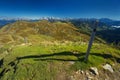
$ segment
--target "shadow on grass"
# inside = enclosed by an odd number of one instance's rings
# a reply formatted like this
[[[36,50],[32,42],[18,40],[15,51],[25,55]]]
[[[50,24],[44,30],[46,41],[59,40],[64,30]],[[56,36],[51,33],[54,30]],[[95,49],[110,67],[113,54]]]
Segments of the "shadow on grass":
[[[0,69],[2,67],[4,62],[4,58],[3,57],[0,61]]]
[[[90,53],[90,55],[98,56],[102,57],[106,59],[109,59],[114,60],[112,59],[116,60],[117,63],[120,63],[120,57],[113,56],[110,54],[106,54],[94,53]]]
[[[63,61],[84,61],[84,57],[86,53],[75,53],[77,54],[70,52],[61,52],[59,53],[48,54],[36,55],[32,55],[20,57],[17,57],[18,60],[25,59],[31,59],[31,58],[35,60],[36,61],[40,61],[38,60],[45,61],[50,60]],[[90,55],[92,55],[105,58],[106,59],[112,59],[110,60],[115,59],[116,61],[116,62],[120,63],[120,58],[113,56],[110,54],[106,54],[94,53],[90,53]],[[66,58],[62,58],[62,56],[67,56],[65,57],[69,56],[73,57],[71,56],[77,57],[77,59],[71,59],[73,58],[66,59],[68,58],[64,59]],[[55,56],[55,57],[54,58],[54,56]]]
[[[82,59],[78,57],[86,55],[84,54],[86,53],[75,54],[71,52],[61,52],[59,53],[48,54],[38,55],[32,55],[21,57],[16,58],[19,60],[22,59],[27,59],[32,58],[36,60],[36,61],[39,60],[44,60],[42,61],[47,60],[51,60],[64,61],[77,61]],[[65,57],[70,56],[72,56],[70,57],[74,56],[78,58],[78,60],[70,59],[62,59],[61,60],[62,56],[67,56]]]

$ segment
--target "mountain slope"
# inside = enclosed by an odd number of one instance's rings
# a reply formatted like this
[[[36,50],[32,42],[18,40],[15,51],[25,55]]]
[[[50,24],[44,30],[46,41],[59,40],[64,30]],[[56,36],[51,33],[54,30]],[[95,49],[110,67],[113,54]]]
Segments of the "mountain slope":
[[[120,23],[119,25],[120,21],[113,20],[105,18],[100,18],[102,19],[98,19],[99,21],[97,29],[97,33],[96,31],[97,35],[95,36],[98,36],[103,39],[107,42],[110,43],[114,43],[119,44],[120,42],[120,36],[119,38],[120,34],[119,28],[116,27],[119,27]],[[72,24],[73,23],[76,27],[80,28],[80,30],[83,30],[81,31],[88,33],[89,35],[92,30],[94,26],[93,24],[94,24],[97,19],[72,19],[70,20]]]
[[[0,80],[75,80],[80,80],[87,79],[92,76],[93,80],[98,79],[105,80],[103,79],[113,80],[117,79],[119,80],[120,72],[118,71],[120,67],[120,50],[109,45],[99,42],[96,38],[96,40],[93,44],[89,57],[88,62],[84,61],[84,56],[85,56],[88,43],[90,36],[82,32],[79,32],[82,30],[80,30],[70,23],[56,22],[51,22],[44,20],[45,21],[31,22],[21,21],[10,24],[3,27],[0,31]],[[103,69],[102,66],[105,64],[110,64],[114,69],[114,73],[110,73],[109,71]],[[99,75],[95,75],[93,74],[89,71],[90,67],[97,67],[99,71]]]
[[[113,43],[118,44],[120,43],[120,28],[117,28],[113,30],[106,30],[98,31],[97,34],[99,36],[107,41],[107,42],[111,43],[115,42]]]
[[[75,26],[70,23],[55,22],[51,23],[53,22],[49,22],[45,20],[41,21],[35,22],[33,22],[19,21],[12,24],[9,24],[5,26],[0,30],[0,34],[2,35],[5,34],[11,36],[14,41],[21,39],[22,42],[22,38],[25,39],[23,38],[28,38],[28,40],[32,42],[31,40],[36,36],[36,38],[40,36],[44,36],[48,37],[46,36],[53,38],[55,40],[64,40],[77,41],[75,40],[79,41],[81,40],[83,41],[87,41],[89,38],[89,36],[85,34],[78,32],[80,31],[76,28],[75,27]]]

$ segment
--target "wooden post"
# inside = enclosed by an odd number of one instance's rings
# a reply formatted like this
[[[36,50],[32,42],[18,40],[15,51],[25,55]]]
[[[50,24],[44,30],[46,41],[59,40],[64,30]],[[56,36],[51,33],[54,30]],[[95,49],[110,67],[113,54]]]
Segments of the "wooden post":
[[[92,46],[92,44],[94,40],[95,35],[97,26],[98,26],[98,20],[95,21],[97,22],[95,22],[93,30],[91,36],[88,46],[88,47],[85,57],[85,61],[89,60],[88,59],[88,55],[89,57],[90,50]]]

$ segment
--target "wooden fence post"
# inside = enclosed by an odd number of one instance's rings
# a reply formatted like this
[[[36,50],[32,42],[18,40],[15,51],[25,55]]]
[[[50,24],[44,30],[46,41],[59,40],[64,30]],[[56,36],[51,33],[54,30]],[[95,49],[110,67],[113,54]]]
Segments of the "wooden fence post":
[[[90,52],[91,46],[92,48],[92,43],[93,43],[96,31],[98,24],[98,20],[95,21],[97,22],[95,22],[93,30],[91,36],[88,46],[88,47],[85,57],[85,61],[88,61],[88,57]]]

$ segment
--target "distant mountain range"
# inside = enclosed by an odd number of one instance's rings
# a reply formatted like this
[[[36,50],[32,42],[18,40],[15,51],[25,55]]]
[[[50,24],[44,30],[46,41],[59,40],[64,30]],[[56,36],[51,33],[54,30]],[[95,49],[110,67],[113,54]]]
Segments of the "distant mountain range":
[[[100,19],[99,20],[99,21],[111,26],[120,26],[120,21],[116,20],[112,20],[107,18],[102,18]]]
[[[0,27],[5,26],[3,25],[9,24],[17,21],[15,20],[0,20]]]
[[[7,24],[13,23],[19,20],[29,20],[31,19],[21,18],[12,18],[4,17],[0,17],[0,27],[1,27]]]
[[[32,20],[34,19],[19,18],[10,18],[4,17],[0,17],[0,26],[3,26],[7,24],[15,22],[19,20],[23,20],[32,21],[36,21],[43,20],[44,19],[52,22],[53,21],[68,21],[78,23],[78,24],[82,22],[92,22],[98,20],[99,20],[100,25],[106,25],[106,26],[119,28],[120,26],[120,20],[114,20],[106,18],[97,19],[95,18],[76,18],[78,19],[74,18],[61,18],[63,19],[57,18],[49,17],[37,19]]]

